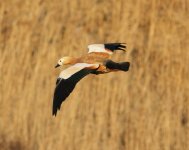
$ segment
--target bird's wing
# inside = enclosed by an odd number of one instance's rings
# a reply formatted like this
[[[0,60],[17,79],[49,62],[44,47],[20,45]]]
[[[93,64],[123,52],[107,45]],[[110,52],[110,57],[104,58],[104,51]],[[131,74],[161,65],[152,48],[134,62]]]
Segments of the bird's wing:
[[[126,45],[125,47],[125,43],[107,43],[105,44],[94,44],[88,45],[88,53],[96,52],[107,53],[110,55],[113,54],[114,51],[116,50],[120,50],[125,51]]]
[[[87,75],[91,73],[99,67],[99,64],[90,64],[82,63],[78,63],[62,71],[59,76],[56,82],[56,86],[54,94],[53,103],[53,110],[52,114],[56,116],[57,110],[59,110],[61,106],[61,104],[70,94],[73,90],[79,80],[80,80]]]

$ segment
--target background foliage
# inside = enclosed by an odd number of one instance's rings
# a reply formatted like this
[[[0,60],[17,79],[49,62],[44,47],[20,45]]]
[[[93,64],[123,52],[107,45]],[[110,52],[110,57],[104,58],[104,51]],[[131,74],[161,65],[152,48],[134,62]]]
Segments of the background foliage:
[[[0,123],[0,148],[5,149],[58,150],[62,149],[71,150],[138,150],[169,150],[189,150],[189,81],[188,77],[189,71],[189,2],[185,0],[154,0],[150,1],[144,0],[101,0],[79,0],[53,0],[35,0],[31,1],[15,0],[0,0]],[[55,85],[55,81],[61,69],[54,69],[54,65],[60,57],[69,55],[76,56],[87,53],[87,44],[106,42],[126,42],[128,47],[126,55],[118,51],[112,59],[122,61],[131,61],[130,71],[126,73],[122,72],[96,76],[92,74],[81,80],[75,90],[63,104],[56,118],[51,116],[52,99]]]

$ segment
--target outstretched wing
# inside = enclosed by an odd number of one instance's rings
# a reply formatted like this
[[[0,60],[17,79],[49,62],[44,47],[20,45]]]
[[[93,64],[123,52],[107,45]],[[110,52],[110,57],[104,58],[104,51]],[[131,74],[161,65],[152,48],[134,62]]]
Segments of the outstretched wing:
[[[88,45],[88,53],[97,52],[108,53],[109,55],[114,54],[112,53],[116,50],[120,50],[125,51],[126,45],[125,47],[125,43],[107,43],[105,44],[94,44]]]
[[[52,114],[56,116],[57,112],[57,110],[59,110],[63,101],[68,97],[73,90],[77,83],[79,81],[84,77],[89,74],[91,73],[98,68],[99,65],[97,64],[93,64],[79,63],[72,66],[70,67],[65,70],[62,71],[59,76],[56,83],[56,86],[54,94],[53,103],[53,107]]]

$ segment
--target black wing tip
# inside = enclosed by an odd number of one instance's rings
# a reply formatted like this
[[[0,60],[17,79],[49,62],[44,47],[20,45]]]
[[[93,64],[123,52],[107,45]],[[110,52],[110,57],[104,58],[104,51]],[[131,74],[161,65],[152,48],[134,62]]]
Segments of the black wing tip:
[[[126,47],[126,43],[105,43],[104,45],[106,46],[104,47],[112,51],[119,50],[121,50],[125,52],[127,51],[124,49],[128,48]]]
[[[53,112],[52,116],[56,117],[57,112]]]
[[[56,117],[58,109],[59,110],[60,110],[60,106],[53,106],[53,108],[52,115]],[[61,104],[60,103],[60,105],[61,105]]]
[[[52,115],[56,117],[58,110],[60,110],[61,105],[62,103],[65,99],[61,101],[61,104],[60,102],[57,106],[57,104],[53,104],[52,113]]]
[[[57,108],[56,108],[53,106],[52,116],[56,117],[57,113]]]

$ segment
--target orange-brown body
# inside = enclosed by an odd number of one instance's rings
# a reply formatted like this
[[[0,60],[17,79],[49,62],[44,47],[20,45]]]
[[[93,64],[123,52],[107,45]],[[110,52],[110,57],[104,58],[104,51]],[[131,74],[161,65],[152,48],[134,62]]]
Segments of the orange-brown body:
[[[106,53],[94,52],[93,53],[89,53],[80,57],[75,58],[73,57],[67,57],[64,63],[65,64],[70,64],[72,65],[78,63],[82,63],[95,64],[99,64],[99,67],[98,68],[88,67],[91,69],[97,69],[96,72],[97,70],[98,74],[109,73],[107,72],[118,71],[115,69],[108,69],[104,64],[110,57],[110,55]]]

